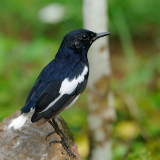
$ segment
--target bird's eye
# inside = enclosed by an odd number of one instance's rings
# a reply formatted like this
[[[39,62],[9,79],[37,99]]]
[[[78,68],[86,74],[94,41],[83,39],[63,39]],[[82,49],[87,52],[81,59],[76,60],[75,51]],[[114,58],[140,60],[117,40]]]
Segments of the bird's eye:
[[[87,34],[83,34],[82,37],[83,39],[87,39],[88,37],[88,35]]]

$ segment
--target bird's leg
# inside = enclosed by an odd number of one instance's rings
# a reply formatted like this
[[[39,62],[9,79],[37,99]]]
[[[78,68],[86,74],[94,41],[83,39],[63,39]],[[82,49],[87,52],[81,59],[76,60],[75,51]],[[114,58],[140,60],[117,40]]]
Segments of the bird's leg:
[[[67,144],[66,145],[66,140],[65,136],[63,132],[59,127],[57,123],[53,117],[52,122],[52,124],[49,122],[54,128],[56,133],[61,137],[61,141],[59,141],[55,140],[51,141],[49,145],[51,145],[53,143],[61,143],[64,148],[68,153],[70,156],[74,156],[74,155],[70,150]]]
[[[57,132],[55,131],[48,133],[47,137],[46,135],[46,141],[48,137],[53,134]],[[48,121],[53,127],[54,129],[54,123],[53,125],[52,121],[48,120],[50,121]]]
[[[59,127],[57,123],[53,117],[52,122],[54,124],[54,128],[57,134],[62,138],[62,136],[65,140],[66,139],[64,133],[63,132]],[[61,134],[61,135],[60,136],[60,134]]]

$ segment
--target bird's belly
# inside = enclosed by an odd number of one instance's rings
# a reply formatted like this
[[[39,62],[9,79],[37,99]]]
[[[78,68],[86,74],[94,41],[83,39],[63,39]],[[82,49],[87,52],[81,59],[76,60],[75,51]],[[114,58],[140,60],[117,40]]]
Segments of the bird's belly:
[[[80,95],[77,95],[77,97],[63,110],[65,110],[69,108],[76,102]]]

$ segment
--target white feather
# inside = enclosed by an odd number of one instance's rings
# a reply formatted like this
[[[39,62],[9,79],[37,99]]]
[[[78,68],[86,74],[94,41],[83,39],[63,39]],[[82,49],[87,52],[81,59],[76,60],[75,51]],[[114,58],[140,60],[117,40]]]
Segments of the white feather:
[[[18,117],[17,118],[12,120],[12,121],[8,127],[8,129],[13,128],[16,130],[21,128],[25,123],[29,116],[30,117],[33,113],[34,109],[30,109],[32,110],[28,113],[23,113]]]
[[[59,93],[62,94],[70,94],[74,91],[78,84],[79,83],[80,83],[84,81],[84,78],[88,71],[88,67],[86,66],[85,66],[81,75],[80,75],[76,78],[75,78],[71,81],[70,82],[68,78],[65,78],[63,82],[62,83]]]
[[[53,106],[63,95],[59,95],[56,99],[49,104],[43,111],[39,112],[40,113],[41,113],[47,110]]]

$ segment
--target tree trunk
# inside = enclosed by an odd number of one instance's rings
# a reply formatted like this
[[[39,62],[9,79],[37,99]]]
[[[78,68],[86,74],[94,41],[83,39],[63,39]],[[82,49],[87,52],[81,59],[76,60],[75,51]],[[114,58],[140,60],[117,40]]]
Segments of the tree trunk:
[[[94,45],[90,48],[88,57],[90,66],[90,73],[88,85],[88,113],[89,111],[88,119],[90,135],[90,156],[89,156],[91,160],[111,160],[111,142],[112,124],[115,119],[115,113],[113,105],[113,95],[109,87],[109,78],[111,74],[111,70],[110,66],[109,57],[108,41],[107,38],[101,38],[94,43]],[[84,0],[83,8],[84,20],[84,24],[85,28],[91,30],[95,32],[103,32],[107,30],[107,10],[106,12],[107,7],[106,0]]]

